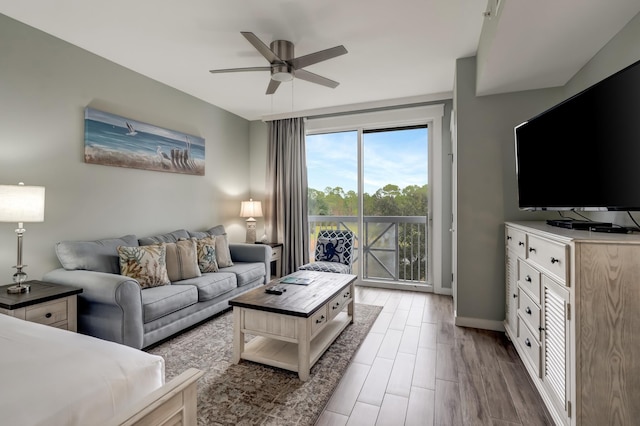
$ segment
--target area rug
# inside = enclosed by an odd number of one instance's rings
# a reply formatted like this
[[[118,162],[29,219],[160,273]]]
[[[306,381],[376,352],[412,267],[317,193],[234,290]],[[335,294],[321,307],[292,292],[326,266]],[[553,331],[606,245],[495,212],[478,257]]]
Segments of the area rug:
[[[311,369],[309,381],[301,382],[296,373],[243,360],[238,365],[231,363],[233,346],[233,319],[231,310],[149,350],[150,353],[162,356],[165,360],[166,381],[170,380],[188,368],[194,367],[206,372],[198,383],[198,424],[203,426],[232,425],[291,425],[310,426],[315,423],[343,375],[350,361],[371,328],[382,307],[360,304],[355,305],[355,322],[348,326]]]

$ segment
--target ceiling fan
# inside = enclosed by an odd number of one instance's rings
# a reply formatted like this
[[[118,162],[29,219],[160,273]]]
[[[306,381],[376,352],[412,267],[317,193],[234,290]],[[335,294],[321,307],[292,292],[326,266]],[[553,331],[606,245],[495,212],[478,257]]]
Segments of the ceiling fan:
[[[271,79],[266,91],[267,95],[275,93],[281,82],[290,81],[295,77],[310,82],[333,88],[337,87],[340,83],[302,69],[313,64],[333,58],[347,53],[346,48],[342,45],[313,53],[296,58],[294,56],[294,46],[292,42],[284,40],[276,40],[272,42],[269,47],[260,40],[256,35],[251,32],[240,32],[269,62],[270,66],[210,70],[211,73],[243,72],[250,71],[271,71]]]

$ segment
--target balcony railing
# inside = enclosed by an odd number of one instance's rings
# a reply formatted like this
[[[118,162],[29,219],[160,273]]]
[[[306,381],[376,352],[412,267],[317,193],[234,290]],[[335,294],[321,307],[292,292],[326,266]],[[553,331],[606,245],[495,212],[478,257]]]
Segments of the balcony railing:
[[[309,216],[310,238],[310,258],[313,259],[317,235],[319,231],[324,229],[349,230],[354,233],[355,241],[353,269],[354,273],[360,273],[360,263],[363,262],[362,275],[362,280],[368,280],[411,283],[416,284],[426,284],[428,275],[427,236],[427,216],[364,216],[363,221],[363,233],[358,232],[357,216]]]

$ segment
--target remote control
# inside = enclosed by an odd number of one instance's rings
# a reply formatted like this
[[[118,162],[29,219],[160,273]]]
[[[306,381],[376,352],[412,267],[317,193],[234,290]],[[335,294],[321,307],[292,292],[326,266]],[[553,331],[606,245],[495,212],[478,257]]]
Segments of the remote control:
[[[265,292],[269,294],[281,295],[286,289],[276,286],[275,286],[265,289]]]

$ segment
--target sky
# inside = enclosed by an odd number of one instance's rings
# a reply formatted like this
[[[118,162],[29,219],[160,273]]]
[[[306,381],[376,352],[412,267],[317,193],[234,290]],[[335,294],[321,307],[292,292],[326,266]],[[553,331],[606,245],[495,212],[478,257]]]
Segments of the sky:
[[[389,183],[403,188],[409,185],[423,185],[428,183],[427,128],[388,132],[364,133],[364,192],[371,194]],[[357,192],[357,131],[306,136],[306,147],[308,178],[308,186],[314,189],[323,190],[327,187],[342,187],[345,192],[352,190]]]

